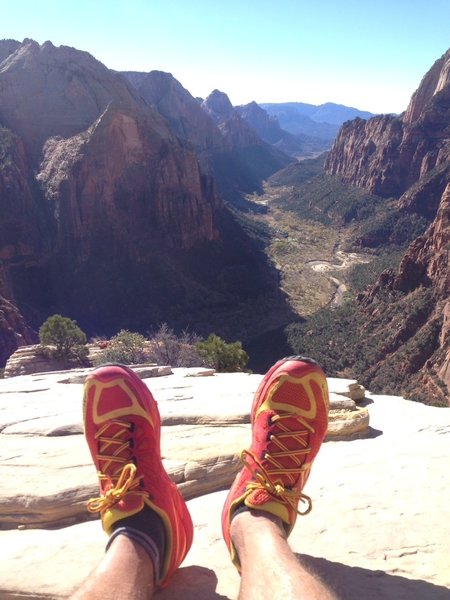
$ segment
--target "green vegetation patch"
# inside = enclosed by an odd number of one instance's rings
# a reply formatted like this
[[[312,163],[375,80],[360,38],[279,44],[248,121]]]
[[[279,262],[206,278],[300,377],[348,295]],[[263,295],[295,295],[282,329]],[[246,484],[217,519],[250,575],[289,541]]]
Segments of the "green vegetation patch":
[[[432,288],[419,288],[408,294],[384,290],[378,296],[378,302],[372,304],[366,309],[355,301],[349,301],[334,309],[325,308],[312,315],[306,322],[291,324],[285,330],[289,345],[294,353],[310,356],[318,361],[329,376],[355,378],[373,392],[400,394],[414,400],[427,401],[417,390],[417,373],[438,349],[438,339],[443,317],[432,317],[435,306],[435,298]]]
[[[363,220],[375,213],[386,200],[372,194],[366,190],[347,185],[335,176],[322,174],[310,179],[306,179],[301,183],[292,185],[291,189],[273,202],[280,209],[291,211],[301,217],[318,221],[326,225],[336,224],[341,225],[347,224],[354,220]]]
[[[81,363],[87,359],[88,353],[86,346],[87,338],[84,332],[78,326],[75,321],[67,317],[64,317],[59,314],[54,314],[47,319],[42,325],[39,330],[39,338],[41,343],[41,347],[40,351],[49,358],[68,363],[73,360],[77,360]]]
[[[424,232],[429,223],[425,217],[399,208],[396,200],[387,200],[373,194],[366,190],[346,184],[339,177],[327,175],[322,173],[311,178],[311,170],[303,167],[302,162],[283,171],[270,179],[270,192],[274,199],[270,205],[294,214],[303,219],[318,221],[326,226],[339,227],[349,227],[347,244],[348,248],[366,247],[376,249],[388,247],[403,248],[411,241]]]
[[[353,266],[350,270],[347,276],[348,284],[352,292],[356,293],[364,290],[369,285],[374,284],[380,273],[388,269],[396,269],[404,256],[404,249],[399,249],[388,252],[386,251],[377,256],[373,256],[373,259],[367,263],[361,263]]]

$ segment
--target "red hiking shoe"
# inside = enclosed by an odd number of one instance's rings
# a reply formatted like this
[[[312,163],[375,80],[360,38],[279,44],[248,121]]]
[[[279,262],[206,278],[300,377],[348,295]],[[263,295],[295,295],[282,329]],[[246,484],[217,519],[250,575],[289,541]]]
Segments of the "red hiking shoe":
[[[163,585],[184,559],[192,543],[193,533],[192,521],[185,503],[175,484],[171,481],[162,464],[160,450],[160,417],[156,402],[147,387],[131,369],[118,365],[107,365],[97,369],[86,378],[83,405],[85,435],[99,476],[100,497],[88,500],[88,511],[100,513],[104,530],[111,535],[118,521],[137,515],[150,514],[146,507],[158,515],[164,527],[164,539],[160,573],[155,576]],[[151,537],[152,531],[143,531]]]
[[[306,358],[294,356],[279,360],[267,373],[256,391],[251,411],[252,441],[250,448],[242,451],[241,457],[244,467],[236,477],[225,502],[222,514],[222,532],[233,562],[239,570],[239,560],[230,538],[230,525],[233,515],[239,507],[245,506],[250,509],[265,511],[281,519],[288,535],[292,531],[298,514],[305,515],[313,509],[311,499],[301,492],[309,476],[311,466],[326,434],[328,422],[328,391],[326,377],[316,362]],[[303,511],[298,510],[299,501],[306,505]]]

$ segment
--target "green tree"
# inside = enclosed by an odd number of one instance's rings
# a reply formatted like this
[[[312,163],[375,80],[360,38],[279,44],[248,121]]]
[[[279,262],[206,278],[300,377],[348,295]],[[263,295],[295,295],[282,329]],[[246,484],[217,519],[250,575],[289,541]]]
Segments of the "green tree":
[[[143,362],[147,359],[146,352],[146,346],[147,340],[143,335],[123,329],[114,336],[110,340],[106,349],[101,355],[96,362],[115,362],[125,364],[138,364]]]
[[[206,365],[214,368],[219,372],[231,372],[242,371],[245,367],[249,358],[246,352],[243,350],[241,342],[237,341],[231,343],[227,343],[218,336],[214,334],[210,334],[206,340],[196,343],[195,347]]]
[[[63,360],[67,360],[72,358],[83,359],[87,358],[87,350],[85,346],[87,339],[85,334],[78,326],[75,321],[67,317],[63,317],[59,313],[49,317],[41,326],[39,332],[40,343],[45,347],[54,347],[54,349],[49,349],[49,353],[52,357]]]

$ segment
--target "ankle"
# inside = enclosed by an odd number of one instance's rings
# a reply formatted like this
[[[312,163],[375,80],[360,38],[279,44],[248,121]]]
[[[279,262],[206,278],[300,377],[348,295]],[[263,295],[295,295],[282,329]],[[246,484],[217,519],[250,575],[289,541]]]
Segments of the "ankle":
[[[120,519],[113,524],[112,528],[112,532],[106,547],[106,552],[119,539],[126,538],[145,552],[152,564],[154,576],[155,585],[160,579],[165,558],[166,542],[166,534],[164,525],[162,519],[156,512],[145,506],[141,511],[134,515]]]
[[[232,517],[230,528],[230,538],[236,546],[235,538],[244,537],[248,534],[253,535],[255,531],[262,532],[266,532],[270,534],[280,535],[286,539],[286,534],[283,522],[280,518],[265,511],[247,509],[239,512]]]

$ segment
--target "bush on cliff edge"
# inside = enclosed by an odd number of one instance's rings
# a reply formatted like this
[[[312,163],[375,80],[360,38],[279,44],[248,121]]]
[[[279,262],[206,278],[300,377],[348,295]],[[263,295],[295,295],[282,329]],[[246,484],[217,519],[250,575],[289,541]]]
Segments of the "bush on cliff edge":
[[[205,365],[214,368],[219,372],[234,372],[244,370],[249,358],[246,352],[243,350],[241,342],[237,341],[232,343],[227,343],[218,336],[211,333],[205,341],[199,342],[195,346],[197,351],[204,362]]]
[[[127,365],[138,364],[146,362],[147,358],[146,353],[146,339],[142,334],[123,329],[110,339],[104,352],[94,361],[96,364],[111,363],[118,363]]]
[[[70,361],[74,359],[80,362],[86,360],[88,353],[86,346],[87,339],[85,334],[78,326],[75,321],[57,314],[49,317],[41,326],[39,332],[39,337],[43,352],[47,357],[66,362]]]

